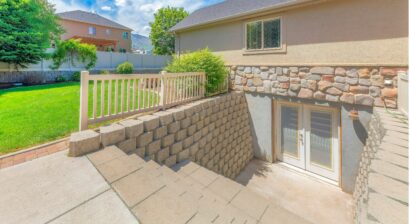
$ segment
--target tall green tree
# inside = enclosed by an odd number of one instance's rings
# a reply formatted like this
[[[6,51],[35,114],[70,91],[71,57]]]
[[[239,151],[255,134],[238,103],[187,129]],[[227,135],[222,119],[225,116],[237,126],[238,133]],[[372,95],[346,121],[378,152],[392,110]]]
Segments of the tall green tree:
[[[27,64],[38,63],[41,59],[50,56],[46,53],[46,49],[50,46],[51,41],[59,39],[60,34],[64,31],[58,23],[58,19],[54,12],[55,11],[53,6],[45,0],[0,0],[0,61],[14,65],[15,68],[26,67]]]
[[[172,55],[175,51],[175,36],[169,32],[169,29],[176,25],[179,22],[190,14],[182,8],[168,7],[163,8],[159,9],[154,15],[154,22],[150,23],[151,29],[150,38],[153,45],[153,53],[157,55]]]

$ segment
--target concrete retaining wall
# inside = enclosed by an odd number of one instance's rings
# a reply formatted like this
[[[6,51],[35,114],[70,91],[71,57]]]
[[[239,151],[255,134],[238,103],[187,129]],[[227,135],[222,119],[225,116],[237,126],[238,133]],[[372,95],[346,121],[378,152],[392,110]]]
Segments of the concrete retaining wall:
[[[76,156],[83,155],[109,145],[116,145],[127,153],[135,153],[146,159],[152,159],[161,164],[171,166],[188,159],[229,178],[235,178],[253,157],[252,139],[248,109],[244,94],[239,92],[233,92],[228,94],[202,100],[176,108],[171,109],[140,117],[136,120],[124,120],[119,123],[100,128],[100,132],[96,133],[92,131],[80,132],[72,135],[70,141],[70,156]]]

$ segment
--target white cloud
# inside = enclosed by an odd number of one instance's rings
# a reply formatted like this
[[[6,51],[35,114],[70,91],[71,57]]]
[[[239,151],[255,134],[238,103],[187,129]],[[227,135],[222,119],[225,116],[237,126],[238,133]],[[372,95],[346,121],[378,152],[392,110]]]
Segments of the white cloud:
[[[103,6],[102,5],[101,10],[106,11],[110,11],[113,9],[109,6]]]
[[[95,9],[100,9],[100,14],[121,24],[131,28],[137,33],[148,36],[150,31],[149,22],[153,21],[155,12],[159,9],[166,6],[177,7],[184,7],[188,12],[192,12],[206,5],[205,0],[137,0],[114,0],[110,6],[109,1],[97,0],[90,9],[81,4],[81,0],[49,0],[56,5],[57,12],[67,11],[79,9],[81,10],[88,11]]]
[[[68,1],[58,0],[51,0],[50,3],[54,5],[54,7],[56,10],[56,12],[62,12],[76,10],[80,10],[89,11],[89,9],[88,9],[82,5],[72,0]]]
[[[154,17],[154,13],[159,9],[163,7],[169,6],[176,7],[183,7],[189,12],[191,12],[203,6],[204,6],[204,1],[192,0],[176,0],[172,1],[166,0],[142,0],[138,1],[126,0],[116,0],[117,10],[117,22],[118,22],[133,29],[137,33],[148,36],[150,31],[149,22],[153,21]],[[119,4],[117,3],[122,2]]]

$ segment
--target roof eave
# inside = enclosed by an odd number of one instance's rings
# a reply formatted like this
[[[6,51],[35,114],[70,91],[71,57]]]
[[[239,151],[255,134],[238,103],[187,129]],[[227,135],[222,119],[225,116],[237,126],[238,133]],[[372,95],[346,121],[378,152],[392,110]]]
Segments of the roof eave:
[[[288,7],[290,7],[307,3],[325,1],[327,0],[294,0],[294,1],[276,5],[274,6],[251,11],[230,16],[223,17],[218,19],[207,21],[203,23],[199,23],[194,25],[182,27],[180,28],[175,28],[175,26],[170,29],[169,32],[173,32],[176,33],[176,32],[188,30],[193,28],[211,24],[216,24],[224,21],[238,18],[268,11],[272,10],[276,10]]]
[[[117,27],[106,25],[102,25],[86,21],[71,19],[67,18],[63,18],[59,16],[57,17],[62,20],[66,20],[70,21],[83,23],[88,24],[100,26],[112,28],[117,29],[123,30],[134,31],[134,30],[128,27],[126,27],[122,25],[124,27]]]

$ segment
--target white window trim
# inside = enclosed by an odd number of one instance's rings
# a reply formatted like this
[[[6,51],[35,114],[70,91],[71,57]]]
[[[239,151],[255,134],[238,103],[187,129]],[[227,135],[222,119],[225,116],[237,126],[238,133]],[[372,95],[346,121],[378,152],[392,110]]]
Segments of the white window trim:
[[[243,54],[262,53],[281,52],[285,51],[284,40],[284,35],[283,20],[282,16],[276,16],[278,17],[274,17],[263,19],[255,20],[247,22],[244,25],[244,37],[245,35],[244,42],[244,49],[245,53]],[[279,20],[280,22],[280,46],[275,48],[264,48],[264,22],[269,21],[273,21],[275,20]],[[259,49],[248,49],[247,46],[247,38],[248,38],[247,34],[247,30],[248,24],[255,23],[257,22],[261,22],[262,24],[261,37],[261,48]]]

